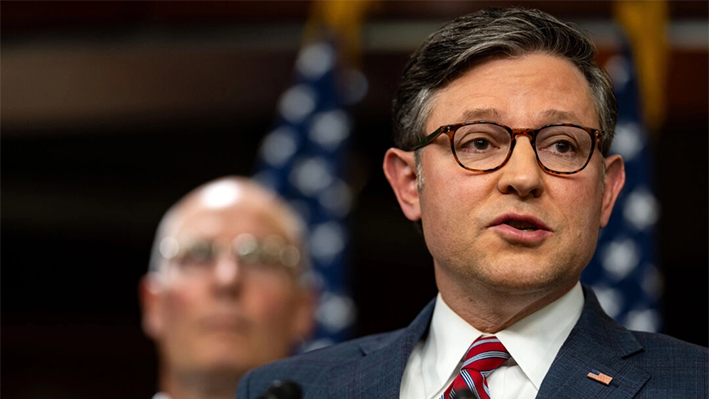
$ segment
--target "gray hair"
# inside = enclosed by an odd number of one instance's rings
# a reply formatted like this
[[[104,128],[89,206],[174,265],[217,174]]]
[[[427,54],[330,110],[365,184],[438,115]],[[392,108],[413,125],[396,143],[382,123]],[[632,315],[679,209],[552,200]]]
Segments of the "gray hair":
[[[563,22],[543,11],[519,8],[503,9],[486,9],[453,20],[429,36],[410,58],[405,68],[393,104],[393,138],[396,146],[405,149],[411,148],[425,133],[425,124],[433,106],[433,98],[436,93],[473,66],[491,58],[515,57],[534,52],[539,52],[558,56],[567,59],[580,69],[589,84],[593,101],[599,118],[600,128],[606,134],[600,150],[605,157],[612,143],[617,115],[617,101],[613,92],[612,83],[607,73],[593,63],[597,50],[587,35],[574,25]]]

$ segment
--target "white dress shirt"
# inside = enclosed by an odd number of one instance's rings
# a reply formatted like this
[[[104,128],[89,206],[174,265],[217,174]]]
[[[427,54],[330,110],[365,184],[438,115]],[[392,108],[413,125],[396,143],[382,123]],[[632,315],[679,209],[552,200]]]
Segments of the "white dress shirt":
[[[506,329],[494,334],[510,353],[511,358],[491,374],[487,380],[492,399],[532,399],[536,397],[541,384],[556,355],[581,315],[584,299],[580,283],[577,283],[569,292],[549,305],[517,322]],[[484,334],[474,328],[449,308],[439,293],[437,297],[428,336],[417,343],[409,359],[403,375],[399,399],[438,399],[458,374],[463,358],[472,342]]]

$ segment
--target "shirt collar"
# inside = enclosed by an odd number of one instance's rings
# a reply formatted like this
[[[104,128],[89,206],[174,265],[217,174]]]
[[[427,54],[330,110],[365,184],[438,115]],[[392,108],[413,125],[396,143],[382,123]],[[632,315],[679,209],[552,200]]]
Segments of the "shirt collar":
[[[538,390],[556,355],[580,316],[584,300],[580,283],[577,283],[572,289],[560,298],[538,311],[528,316],[509,327],[495,334],[527,377]],[[472,342],[483,334],[465,321],[446,304],[439,293],[437,296],[430,329],[422,350],[423,379],[426,395],[432,394],[457,374],[459,363]]]
[[[560,298],[538,311],[517,322],[506,329],[495,334],[505,347],[538,391],[544,378],[564,342],[580,317],[584,301],[583,291],[579,282],[572,289]]]

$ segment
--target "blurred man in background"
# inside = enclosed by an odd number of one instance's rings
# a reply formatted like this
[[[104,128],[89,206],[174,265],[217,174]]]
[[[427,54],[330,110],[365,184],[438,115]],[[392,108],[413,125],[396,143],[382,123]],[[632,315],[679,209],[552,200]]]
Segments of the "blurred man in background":
[[[294,346],[308,336],[313,326],[314,292],[304,275],[308,267],[304,248],[302,224],[295,212],[279,197],[250,180],[238,177],[226,177],[208,183],[193,190],[171,208],[162,219],[154,242],[149,271],[140,284],[140,297],[143,313],[143,330],[156,344],[159,357],[159,392],[155,397],[177,399],[234,398],[238,381],[246,371],[290,354]]]

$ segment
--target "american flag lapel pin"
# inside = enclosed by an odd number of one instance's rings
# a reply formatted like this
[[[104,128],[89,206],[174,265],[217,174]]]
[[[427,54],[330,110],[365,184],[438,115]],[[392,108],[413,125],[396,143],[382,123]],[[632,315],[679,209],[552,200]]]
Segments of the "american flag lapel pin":
[[[587,374],[587,377],[594,380],[604,384],[608,386],[613,379],[613,378],[605,374],[599,372],[595,370],[590,370],[592,371]]]

